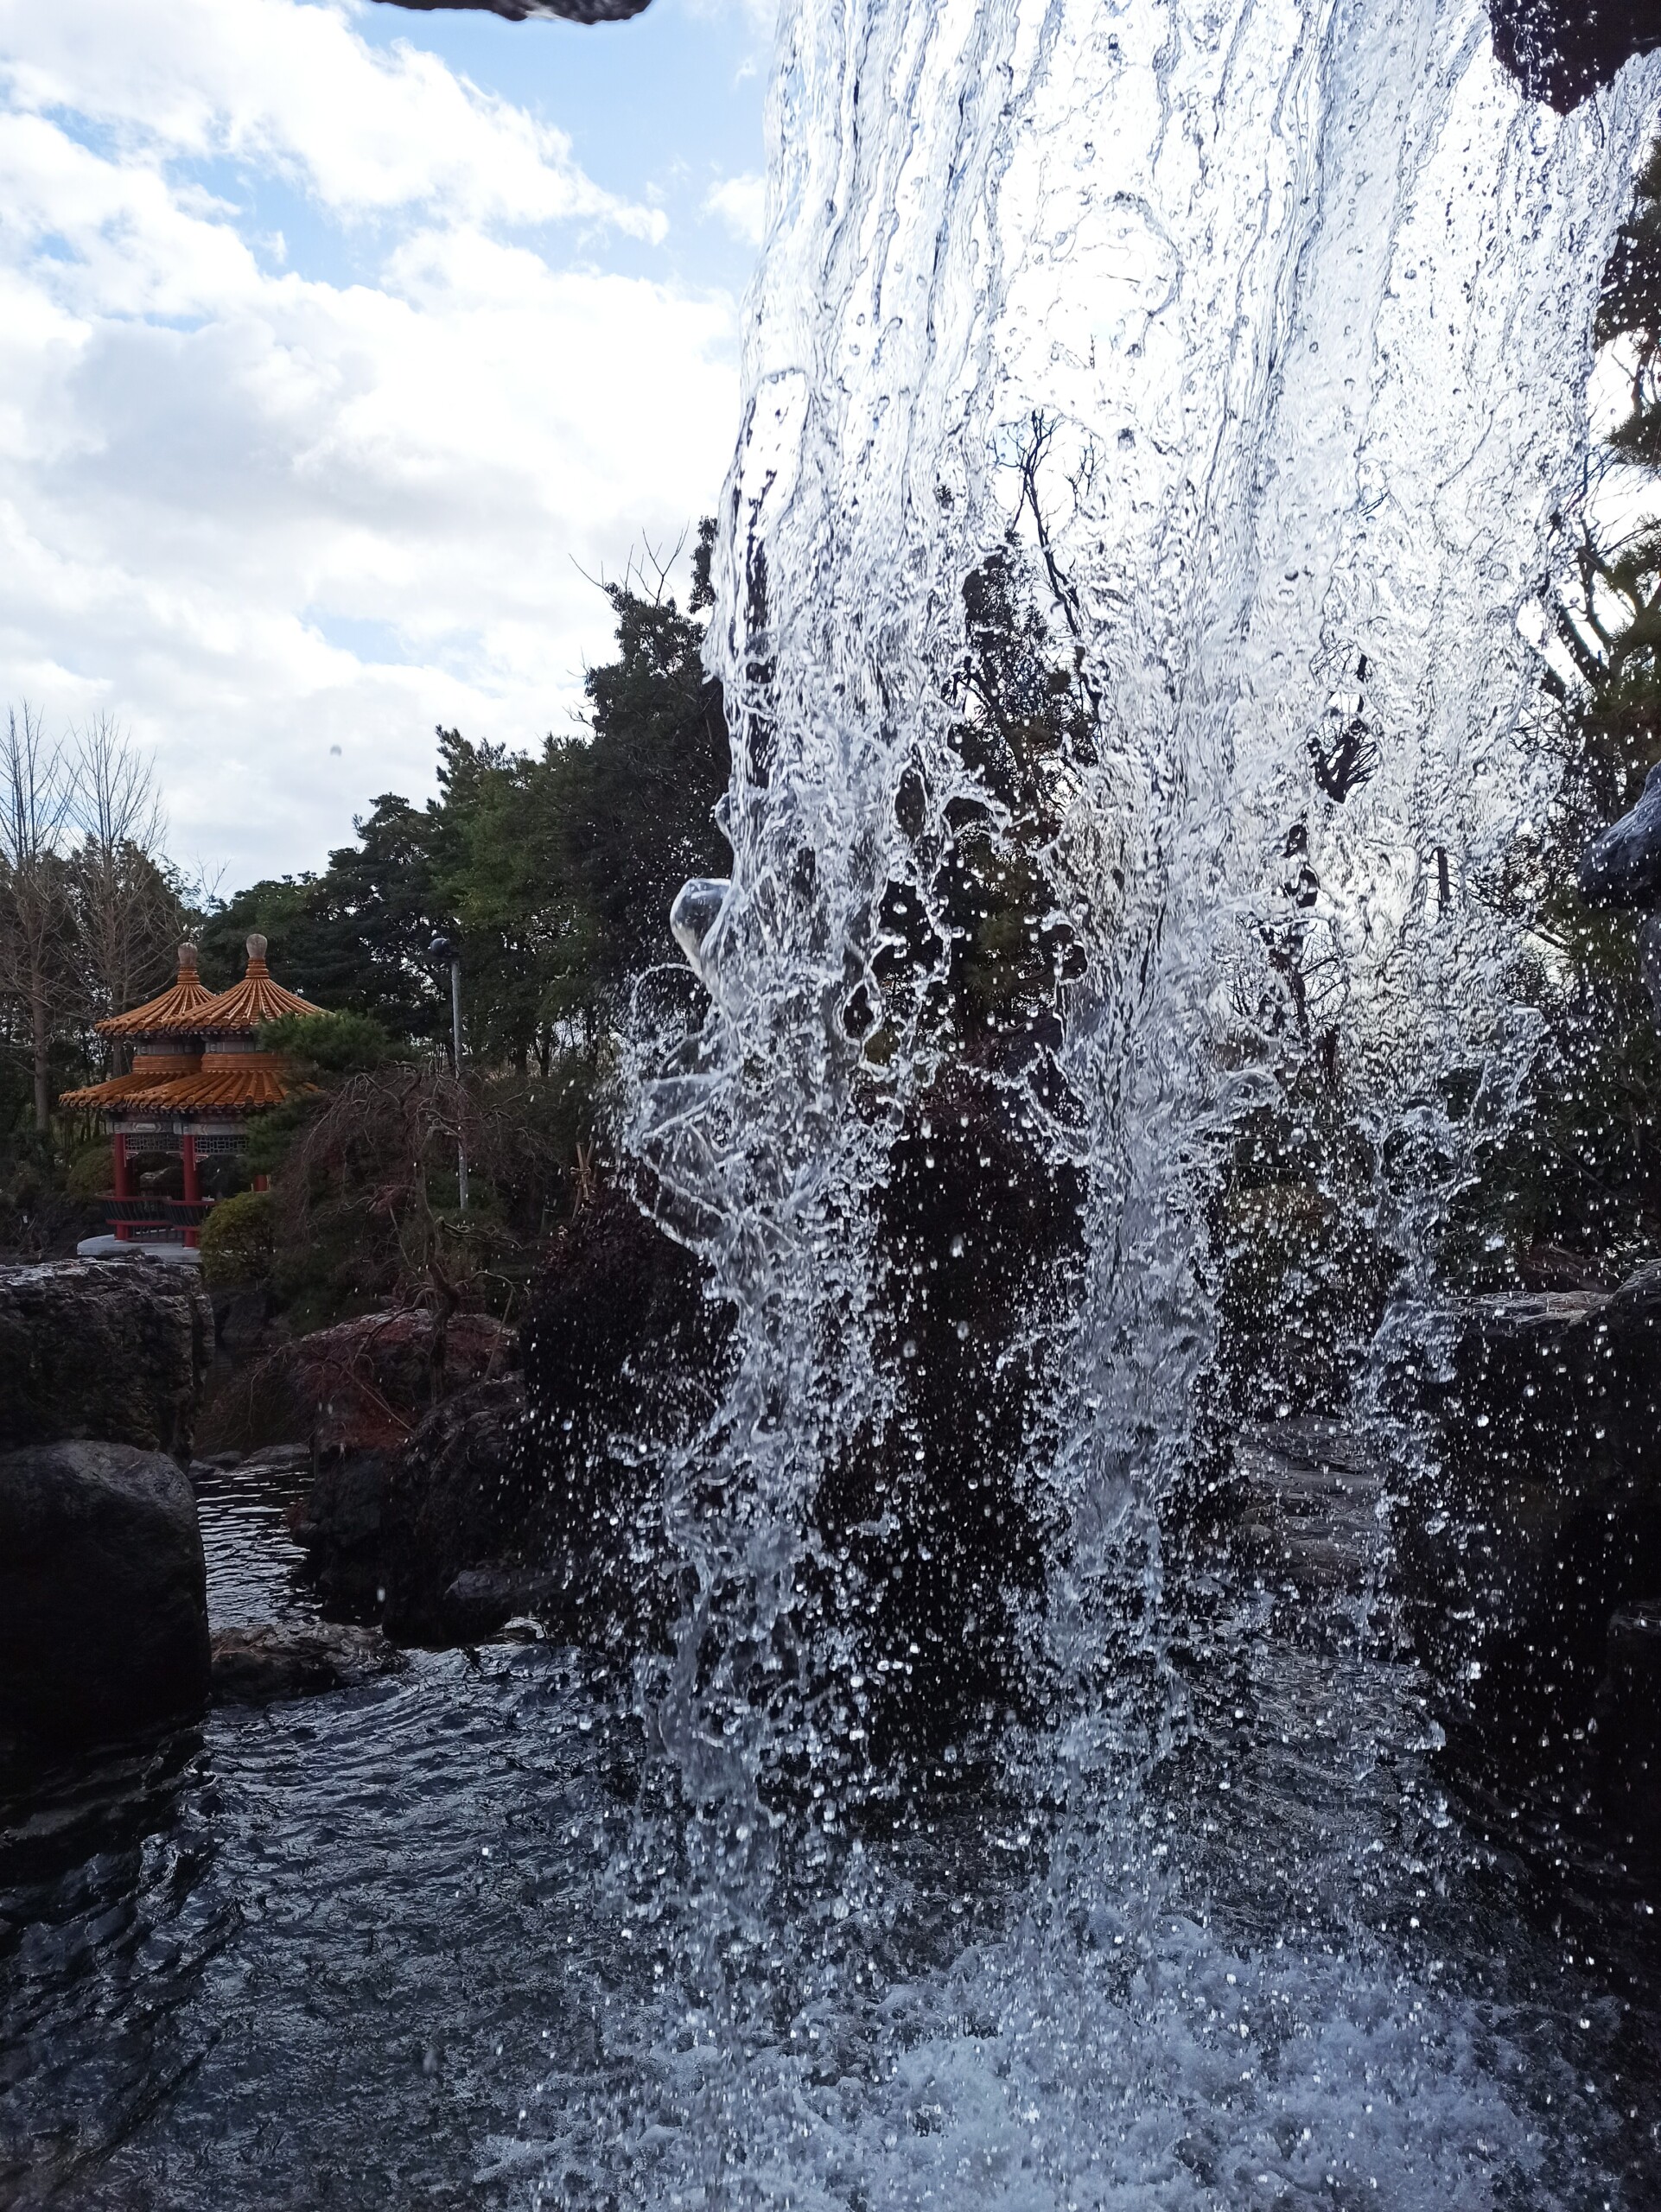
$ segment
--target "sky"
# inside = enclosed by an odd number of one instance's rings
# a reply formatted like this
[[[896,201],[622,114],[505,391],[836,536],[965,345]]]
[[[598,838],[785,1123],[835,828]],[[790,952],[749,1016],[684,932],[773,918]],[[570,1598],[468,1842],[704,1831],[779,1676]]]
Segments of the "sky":
[[[258,877],[318,867],[380,792],[430,791],[436,724],[525,747],[573,725],[585,667],[609,657],[609,613],[595,580],[621,576],[643,548],[669,551],[716,503],[737,428],[737,333],[763,218],[761,121],[773,0],[659,0],[632,23],[594,27],[408,11],[372,0],[0,0],[0,705],[29,703],[56,734],[107,714],[156,760],[178,863],[225,894]]]

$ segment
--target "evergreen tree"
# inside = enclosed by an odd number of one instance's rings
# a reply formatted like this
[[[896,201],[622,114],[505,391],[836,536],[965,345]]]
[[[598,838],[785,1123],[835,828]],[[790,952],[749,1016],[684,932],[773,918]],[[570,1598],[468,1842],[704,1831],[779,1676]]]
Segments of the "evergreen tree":
[[[1613,532],[1592,512],[1582,524],[1571,576],[1556,607],[1555,641],[1569,672],[1547,669],[1540,737],[1562,760],[1559,803],[1539,837],[1518,855],[1502,893],[1536,948],[1528,993],[1541,1018],[1541,1035],[1525,1089],[1526,1111],[1497,1135],[1465,1208],[1465,1255],[1480,1281],[1515,1273],[1542,1283],[1613,1279],[1661,1249],[1661,1063],[1655,1001],[1644,976],[1633,915],[1589,909],[1578,893],[1578,862],[1598,831],[1631,809],[1661,753],[1661,522],[1657,516],[1661,457],[1661,143],[1639,176],[1634,207],[1607,270],[1597,324],[1600,341],[1618,349],[1630,378],[1630,410],[1609,441],[1620,506],[1649,509],[1636,526]]]

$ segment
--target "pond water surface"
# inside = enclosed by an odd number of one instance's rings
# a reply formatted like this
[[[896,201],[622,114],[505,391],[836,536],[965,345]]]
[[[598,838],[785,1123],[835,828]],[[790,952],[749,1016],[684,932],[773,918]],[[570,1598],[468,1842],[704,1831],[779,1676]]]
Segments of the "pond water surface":
[[[1661,2202],[1660,1963],[1646,1897],[1593,1866],[1576,1885],[1476,1843],[1426,1764],[1429,1733],[1410,1669],[1300,1649],[1240,1624],[1236,1662],[1139,1816],[1113,1893],[1079,1897],[1076,1960],[1022,1951],[1036,1821],[1016,1803],[959,1798],[872,1846],[859,2006],[824,2014],[791,2094],[809,2116],[726,2201],[776,2204],[1619,2204],[1637,2212]],[[0,1936],[0,2200],[11,2206],[179,2208],[694,2202],[703,2063],[631,1921],[625,1865],[641,1769],[640,1733],[597,1668],[580,1655],[532,1643],[408,1656],[400,1670],[369,1686],[264,1709],[225,1709],[170,1743],[37,1778],[6,1808]],[[201,1496],[216,1624],[305,1614],[282,1481],[230,1475]],[[1011,2164],[1010,2095],[1033,2115]],[[749,2126],[770,2126],[754,2075]]]

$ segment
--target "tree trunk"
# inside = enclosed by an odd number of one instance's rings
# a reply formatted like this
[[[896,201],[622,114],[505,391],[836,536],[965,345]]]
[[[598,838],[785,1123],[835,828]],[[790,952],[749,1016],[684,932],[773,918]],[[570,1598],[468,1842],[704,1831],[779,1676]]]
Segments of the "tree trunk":
[[[44,1135],[50,1125],[49,1065],[49,1031],[48,1011],[44,978],[35,976],[30,995],[32,1068],[35,1130]]]

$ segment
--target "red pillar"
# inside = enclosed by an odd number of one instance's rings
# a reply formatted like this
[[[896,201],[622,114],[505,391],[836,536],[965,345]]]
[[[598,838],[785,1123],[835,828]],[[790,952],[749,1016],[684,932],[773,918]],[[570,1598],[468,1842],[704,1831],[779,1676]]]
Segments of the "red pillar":
[[[116,1199],[126,1199],[131,1196],[130,1178],[129,1170],[125,1133],[116,1131],[112,1138],[113,1189]],[[115,1235],[119,1241],[130,1241],[130,1228],[125,1221],[118,1221],[115,1225]]]
[[[182,1135],[181,1146],[183,1178],[183,1197],[188,1204],[194,1205],[200,1201],[200,1183],[194,1134],[188,1131]],[[200,1245],[200,1226],[192,1222],[186,1227],[185,1242],[189,1247]]]

